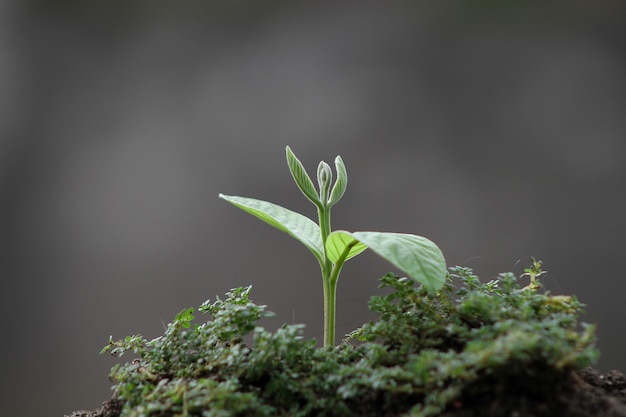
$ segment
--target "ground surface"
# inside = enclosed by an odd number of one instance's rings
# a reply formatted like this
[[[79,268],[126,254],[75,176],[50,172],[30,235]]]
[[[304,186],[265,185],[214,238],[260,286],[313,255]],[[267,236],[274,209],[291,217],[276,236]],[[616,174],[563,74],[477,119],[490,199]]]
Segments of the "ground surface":
[[[553,378],[521,381],[495,381],[486,379],[475,385],[460,399],[454,402],[450,409],[441,414],[441,417],[602,417],[626,417],[626,377],[620,371],[613,371],[603,374],[592,368],[588,368],[571,374],[557,380]],[[83,410],[74,412],[67,417],[120,417],[122,405],[118,400],[108,400],[97,410],[89,411]]]
[[[462,399],[454,403],[454,408],[443,413],[440,417],[547,417],[551,416],[570,417],[611,417],[626,416],[626,379],[621,372],[611,371],[604,376],[591,367],[559,379],[555,379],[527,381],[486,381],[473,387]]]

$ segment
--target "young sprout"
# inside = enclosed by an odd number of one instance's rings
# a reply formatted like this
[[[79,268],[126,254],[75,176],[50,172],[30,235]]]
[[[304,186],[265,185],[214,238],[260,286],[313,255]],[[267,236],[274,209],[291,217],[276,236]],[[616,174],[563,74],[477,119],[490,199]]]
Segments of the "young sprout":
[[[344,195],[347,185],[347,172],[343,161],[339,155],[334,159],[337,177],[333,185],[333,175],[331,167],[323,161],[318,165],[317,176],[318,188],[317,190],[303,165],[287,145],[286,150],[287,162],[292,176],[300,190],[317,207],[318,219],[317,223],[305,216],[272,203],[256,199],[218,194],[221,198],[293,237],[313,253],[320,265],[323,282],[324,308],[324,347],[331,347],[335,345],[336,291],[338,277],[345,262],[369,248],[425,287],[429,292],[436,292],[442,288],[447,276],[445,259],[438,246],[426,238],[411,234],[367,231],[351,232],[341,230],[331,231],[331,209]]]
[[[541,283],[536,279],[547,272],[542,269],[543,264],[542,261],[532,258],[532,265],[529,267],[524,269],[524,273],[520,276],[528,276],[530,279],[530,284],[522,289],[527,289],[535,291],[541,287]]]

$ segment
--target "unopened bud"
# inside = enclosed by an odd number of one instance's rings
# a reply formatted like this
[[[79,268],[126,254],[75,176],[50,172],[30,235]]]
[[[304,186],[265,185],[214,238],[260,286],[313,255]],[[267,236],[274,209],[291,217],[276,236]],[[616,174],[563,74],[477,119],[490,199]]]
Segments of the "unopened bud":
[[[317,176],[319,188],[319,192],[320,200],[324,203],[328,202],[330,188],[332,183],[332,170],[328,164],[323,161],[322,160],[318,166]]]

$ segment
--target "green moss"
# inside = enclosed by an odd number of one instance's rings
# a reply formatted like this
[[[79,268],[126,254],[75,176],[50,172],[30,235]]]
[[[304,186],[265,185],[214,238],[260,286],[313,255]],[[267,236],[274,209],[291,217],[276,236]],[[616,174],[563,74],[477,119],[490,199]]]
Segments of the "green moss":
[[[593,327],[578,322],[582,305],[574,297],[554,296],[540,290],[540,284],[522,288],[518,279],[511,273],[501,274],[497,280],[481,283],[469,268],[452,268],[446,287],[435,295],[416,287],[412,280],[389,275],[382,278],[381,286],[391,289],[390,294],[371,298],[370,308],[381,316],[378,321],[365,324],[334,349],[317,349],[315,341],[302,339],[302,325],[285,325],[274,333],[257,326],[258,319],[273,315],[249,300],[250,288],[237,288],[228,293],[226,299],[204,304],[198,310],[211,316],[208,321],[196,324],[192,309],[183,310],[167,328],[164,335],[150,341],[135,335],[114,343],[112,339],[103,350],[119,356],[132,349],[139,357],[131,362],[114,367],[111,374],[116,397],[125,402],[122,416],[382,416],[407,415],[424,417],[436,415],[467,394],[478,381],[545,377],[556,380],[567,372],[589,366],[597,357]],[[243,338],[250,334],[253,342],[248,347]]]

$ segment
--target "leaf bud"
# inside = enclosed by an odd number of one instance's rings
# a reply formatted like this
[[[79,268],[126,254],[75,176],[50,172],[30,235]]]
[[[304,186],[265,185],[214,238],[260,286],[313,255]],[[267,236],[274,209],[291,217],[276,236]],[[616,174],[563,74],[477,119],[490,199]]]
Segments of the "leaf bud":
[[[322,160],[318,166],[317,174],[319,189],[319,193],[320,199],[325,205],[328,201],[330,188],[333,180],[332,175],[332,170],[328,164],[323,161]]]

